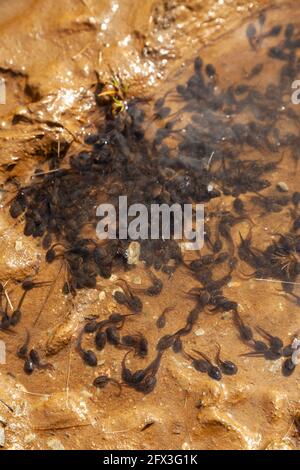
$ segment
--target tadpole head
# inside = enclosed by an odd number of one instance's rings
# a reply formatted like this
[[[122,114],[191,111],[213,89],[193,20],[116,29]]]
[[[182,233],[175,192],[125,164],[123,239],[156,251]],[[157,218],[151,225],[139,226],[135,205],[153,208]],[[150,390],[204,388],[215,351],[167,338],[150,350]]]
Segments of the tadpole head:
[[[296,365],[293,363],[291,358],[289,358],[285,360],[282,366],[282,374],[286,377],[287,377],[291,376],[294,372],[296,368]]]
[[[95,379],[93,383],[93,385],[97,388],[98,388],[102,389],[106,387],[109,382],[109,378],[108,377],[104,375],[105,376],[100,376]]]
[[[233,362],[229,361],[223,361],[220,367],[222,372],[226,375],[232,376],[230,375],[236,375],[238,371],[238,369],[237,367]]]
[[[92,367],[96,367],[98,363],[97,358],[94,352],[90,350],[88,350],[82,352],[82,358],[85,363],[89,366]]]
[[[218,367],[214,366],[210,366],[208,370],[208,376],[217,381],[220,381],[222,378],[222,373],[220,369]]]

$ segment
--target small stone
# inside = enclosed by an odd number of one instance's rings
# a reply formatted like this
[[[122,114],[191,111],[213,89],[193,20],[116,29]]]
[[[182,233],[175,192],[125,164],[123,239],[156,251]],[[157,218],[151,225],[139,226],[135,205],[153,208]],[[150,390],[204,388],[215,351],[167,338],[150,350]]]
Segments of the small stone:
[[[199,336],[203,336],[205,333],[205,331],[204,330],[200,328],[201,329],[199,329],[195,331],[195,335],[199,337]]]
[[[3,448],[5,445],[5,433],[4,428],[0,427],[0,448]]]
[[[288,185],[284,182],[279,182],[278,184],[277,182],[277,187],[278,191],[283,192],[288,192],[289,190],[289,189]]]
[[[131,242],[126,252],[127,258],[127,263],[130,265],[134,265],[138,264],[140,255],[141,248],[139,243],[137,242]]]
[[[87,21],[88,21],[89,24],[94,26],[94,24],[95,26],[97,22],[95,17],[89,17]]]
[[[100,301],[104,301],[106,297],[106,295],[105,291],[101,291],[99,294],[99,299]]]
[[[63,445],[58,439],[54,438],[47,440],[47,444],[50,449],[57,451],[61,451],[65,450]]]

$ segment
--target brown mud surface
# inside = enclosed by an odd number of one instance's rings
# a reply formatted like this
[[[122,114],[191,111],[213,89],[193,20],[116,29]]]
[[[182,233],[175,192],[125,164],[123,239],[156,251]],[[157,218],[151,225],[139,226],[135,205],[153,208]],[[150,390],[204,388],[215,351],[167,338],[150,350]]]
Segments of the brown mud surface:
[[[8,203],[12,197],[3,191],[0,218],[0,279],[4,283],[13,306],[17,305],[22,291],[15,281],[31,276],[45,281],[56,280],[51,288],[35,289],[25,299],[22,320],[13,334],[0,332],[0,339],[6,346],[6,364],[0,364],[0,398],[11,410],[0,402],[0,428],[5,432],[5,449],[299,449],[300,383],[298,369],[289,379],[281,374],[283,358],[275,361],[239,356],[250,350],[238,337],[230,312],[201,316],[193,330],[184,340],[185,351],[197,349],[212,355],[217,342],[222,345],[222,356],[237,362],[239,374],[217,382],[197,372],[183,356],[167,351],[162,360],[155,390],[147,396],[123,385],[120,397],[114,383],[96,391],[92,384],[96,376],[106,374],[119,380],[124,351],[109,345],[98,356],[97,369],[86,367],[75,350],[76,339],[86,317],[96,315],[102,319],[120,308],[112,296],[116,288],[117,272],[109,279],[98,279],[97,288],[78,291],[76,298],[61,293],[66,274],[60,260],[47,266],[40,240],[23,236],[23,220],[12,220],[8,212]],[[2,0],[0,7],[0,33],[1,43],[0,74],[7,84],[7,105],[0,105],[0,182],[3,188],[8,175],[28,185],[34,171],[50,151],[75,153],[85,148],[84,137],[95,132],[103,118],[101,108],[96,106],[94,91],[97,78],[108,80],[113,69],[130,85],[131,96],[149,96],[155,100],[185,82],[191,74],[195,57],[200,54],[204,61],[213,63],[217,69],[220,88],[235,84],[258,62],[265,59],[265,50],[250,50],[245,34],[246,26],[263,8],[267,8],[269,25],[293,23],[300,25],[300,8],[297,2],[269,1],[265,0],[239,1],[188,0],[184,1],[141,0]],[[238,302],[240,314],[251,327],[258,325],[289,342],[300,329],[299,307],[282,291],[281,284],[244,278],[252,269],[242,263],[225,289],[226,295]],[[160,336],[173,333],[184,325],[186,316],[196,303],[184,294],[196,284],[183,266],[170,278],[165,274],[159,274],[165,285],[160,297],[145,297],[143,313],[136,318],[128,318],[122,334],[141,332],[147,337],[150,347],[149,358],[155,358],[155,346]],[[275,233],[283,232],[289,228],[289,209],[280,213],[250,213],[254,223],[252,231],[253,239],[262,249],[267,247]],[[31,343],[52,366],[54,370],[40,370],[29,376],[24,373],[22,361],[16,356],[16,350],[23,343],[27,328],[31,334]],[[290,157],[279,153],[285,158],[268,178],[274,188],[278,182],[286,182],[291,193],[299,188],[299,175]],[[134,269],[121,275],[136,287],[148,285],[149,278],[141,261]],[[256,79],[255,86],[263,87],[270,76],[279,73],[273,63],[266,62],[263,78]],[[168,306],[174,306],[163,332],[157,330],[155,323],[162,311]],[[232,196],[210,201],[210,210],[231,208]],[[239,244],[239,232],[246,237],[252,225],[247,220],[233,230],[234,243]],[[149,361],[129,357],[127,363],[134,369],[145,367]],[[158,125],[150,120],[149,135],[154,134]],[[178,105],[170,96],[169,103],[175,113]],[[257,159],[268,159],[268,153],[258,153]],[[193,259],[189,253],[185,253],[186,261]]]

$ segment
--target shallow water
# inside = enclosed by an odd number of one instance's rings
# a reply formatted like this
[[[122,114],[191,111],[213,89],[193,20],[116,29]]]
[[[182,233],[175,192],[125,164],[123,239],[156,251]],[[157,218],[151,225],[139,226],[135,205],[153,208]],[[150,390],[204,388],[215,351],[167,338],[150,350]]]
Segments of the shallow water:
[[[83,145],[84,134],[103,130],[103,112],[95,107],[93,91],[94,72],[100,52],[86,49],[72,64],[71,58],[94,38],[95,32],[85,25],[90,14],[108,29],[96,27],[98,41],[115,42],[103,50],[97,67],[107,75],[106,63],[117,61],[126,79],[133,79],[132,95],[152,97],[152,101],[141,105],[147,117],[143,125],[154,162],[162,154],[160,145],[151,148],[157,132],[172,118],[163,120],[154,119],[153,102],[167,93],[166,106],[170,106],[176,119],[175,132],[164,141],[171,150],[161,165],[166,171],[173,167],[183,197],[195,173],[204,184],[211,183],[222,195],[206,203],[207,225],[216,231],[213,212],[232,210],[233,196],[225,193],[220,174],[223,155],[236,150],[241,161],[279,162],[275,170],[266,174],[271,186],[262,191],[263,195],[280,196],[276,188],[277,182],[286,182],[290,195],[297,191],[298,171],[289,145],[283,144],[283,136],[298,129],[298,108],[290,104],[290,87],[288,83],[284,95],[285,109],[277,109],[274,102],[266,114],[258,96],[255,104],[233,113],[217,108],[211,115],[205,111],[193,123],[197,131],[206,130],[206,148],[177,147],[184,142],[192,121],[194,100],[184,101],[175,88],[186,83],[194,73],[194,59],[199,53],[205,64],[214,63],[217,73],[214,89],[216,97],[229,87],[246,82],[251,89],[264,95],[268,84],[277,83],[283,63],[267,56],[269,48],[279,43],[283,38],[267,38],[254,50],[249,46],[245,33],[249,21],[257,21],[257,16],[242,7],[227,21],[231,5],[212,12],[208,1],[204,11],[197,9],[195,1],[193,11],[180,9],[150,10],[153,2],[146,2],[145,11],[129,15],[134,5],[129,1],[116,8],[117,2],[107,2],[98,13],[93,2],[77,2],[69,14],[58,1],[58,10],[66,14],[54,16],[46,31],[43,25],[45,10],[37,17],[42,2],[33,2],[18,33],[22,35],[30,24],[40,22],[43,32],[40,42],[34,41],[34,48],[39,58],[47,48],[46,67],[27,57],[23,46],[17,50],[9,66],[1,65],[8,80],[8,104],[3,109],[3,119],[1,163],[12,167],[4,167],[3,182],[9,175],[27,185],[34,169],[40,167],[50,148],[67,148],[66,159],[88,146]],[[92,386],[93,379],[101,373],[119,379],[123,350],[109,346],[98,355],[99,363],[97,370],[85,367],[75,349],[75,340],[86,316],[98,314],[101,320],[120,307],[113,299],[118,274],[136,288],[149,286],[148,271],[141,262],[133,271],[115,271],[109,280],[98,278],[98,289],[80,290],[74,299],[63,295],[60,290],[68,275],[59,262],[46,266],[40,242],[23,236],[24,222],[13,223],[5,206],[1,219],[2,238],[9,248],[1,253],[1,280],[19,279],[38,273],[38,280],[57,279],[53,290],[37,289],[25,300],[23,317],[15,336],[1,334],[7,346],[7,365],[0,368],[4,385],[9,384],[12,396],[4,389],[0,396],[15,407],[26,397],[19,419],[8,413],[9,425],[6,431],[8,447],[46,448],[53,433],[65,448],[172,448],[176,449],[213,448],[253,449],[298,447],[297,419],[299,411],[298,388],[298,370],[289,379],[280,374],[283,360],[267,361],[263,358],[239,357],[251,348],[240,340],[230,311],[209,315],[208,309],[202,313],[190,334],[183,338],[185,351],[199,349],[213,358],[217,342],[222,345],[222,357],[235,361],[239,368],[238,376],[226,377],[219,383],[194,370],[187,358],[169,351],[164,355],[157,377],[158,382],[154,392],[144,396],[124,386],[119,398],[113,385],[97,392]],[[238,304],[239,312],[244,321],[253,328],[258,325],[288,342],[299,329],[298,307],[283,291],[281,283],[258,280],[248,276],[254,269],[240,261],[223,293]],[[143,297],[144,309],[141,315],[127,320],[121,333],[141,332],[147,337],[150,346],[149,359],[128,358],[128,365],[134,369],[146,366],[155,355],[155,345],[161,336],[173,333],[184,326],[188,312],[196,305],[185,293],[200,284],[181,265],[171,278],[160,272],[155,273],[164,281],[164,289],[158,298]],[[253,245],[261,251],[277,239],[276,233],[285,233],[291,226],[291,202],[278,213],[259,208],[250,200],[255,193],[250,191],[241,199],[246,203],[247,218],[234,227],[232,235],[235,248],[251,229]],[[31,345],[43,353],[56,353],[48,358],[56,368],[53,372],[37,371],[29,378],[22,370],[22,363],[14,353],[23,340],[26,327],[31,331]],[[225,130],[237,124],[254,121],[280,131],[274,146],[267,146],[256,140],[255,130],[250,133],[248,144],[237,144]],[[277,7],[267,11],[266,32],[279,22],[284,25],[291,21],[299,26],[300,11],[280,1]],[[132,34],[133,29],[143,29],[147,22],[149,42],[170,40],[168,52],[161,50],[140,60],[141,37]],[[174,305],[174,312],[167,313],[167,323],[162,333],[156,327],[156,321],[164,308]],[[8,291],[15,306],[22,290],[10,281]],[[3,33],[8,42],[7,32],[15,18],[11,1]],[[49,48],[49,36],[63,40],[64,56],[56,58],[62,44]],[[258,62],[264,65],[262,73],[250,80],[246,77]],[[30,433],[14,427],[16,418],[31,429]],[[226,265],[213,269],[217,279],[227,272]],[[212,154],[210,173],[202,173]],[[286,108],[293,109],[296,115],[286,118]],[[184,253],[185,262],[192,261],[194,254]],[[141,150],[140,144],[134,141],[133,153]],[[39,312],[49,293],[49,297],[40,317]],[[130,176],[121,180],[123,190]],[[16,109],[12,96],[23,109]],[[17,122],[11,124],[11,115],[17,116]],[[87,337],[86,345],[92,346],[93,341]],[[145,21],[152,10],[152,21]],[[30,85],[25,94],[25,82]],[[300,292],[296,284],[293,293]]]

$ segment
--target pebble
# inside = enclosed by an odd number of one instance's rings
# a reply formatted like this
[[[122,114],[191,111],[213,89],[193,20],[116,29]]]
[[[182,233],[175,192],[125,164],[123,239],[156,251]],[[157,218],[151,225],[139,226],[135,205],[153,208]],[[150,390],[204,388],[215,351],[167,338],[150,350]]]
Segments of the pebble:
[[[106,296],[106,295],[105,291],[101,291],[99,294],[99,301],[101,301],[105,300]]]
[[[278,183],[277,184],[277,189],[282,192],[288,192],[289,190],[289,189],[288,185],[284,182],[280,182]]]
[[[205,331],[204,330],[200,328],[201,329],[199,329],[195,331],[195,335],[199,337],[199,336],[203,336],[205,333]]]
[[[131,242],[127,250],[127,263],[130,265],[134,265],[138,264],[141,250],[140,244],[137,242]]]

